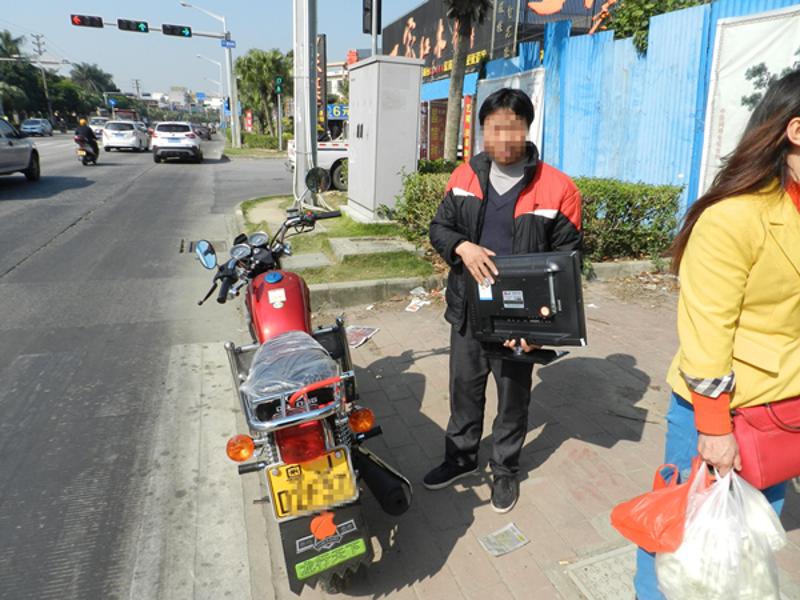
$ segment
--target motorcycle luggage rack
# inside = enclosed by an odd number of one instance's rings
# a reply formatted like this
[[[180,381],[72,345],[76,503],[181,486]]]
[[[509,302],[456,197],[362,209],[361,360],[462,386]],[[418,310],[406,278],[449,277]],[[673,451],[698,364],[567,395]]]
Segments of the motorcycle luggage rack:
[[[262,421],[257,418],[253,406],[240,390],[238,384],[236,391],[249,428],[260,433],[270,433],[283,429],[326,418],[340,411],[343,406],[341,388],[345,382],[354,379],[354,371],[347,371],[336,377],[336,381],[332,381],[328,383],[316,382],[294,392],[264,399],[272,402],[280,400],[281,406],[281,416],[268,421]],[[240,384],[246,380],[249,365],[252,355],[259,346],[258,344],[250,344],[243,346],[237,346],[232,342],[226,342],[224,346],[228,356],[233,378]],[[304,406],[308,407],[308,393],[317,389],[329,385],[335,386],[334,400],[323,407],[287,414],[288,405],[293,403],[293,398],[300,396],[307,398]]]

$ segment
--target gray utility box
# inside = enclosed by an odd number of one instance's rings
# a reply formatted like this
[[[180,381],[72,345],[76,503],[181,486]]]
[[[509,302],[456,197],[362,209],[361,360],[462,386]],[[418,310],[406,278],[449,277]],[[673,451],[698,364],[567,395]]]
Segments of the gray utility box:
[[[393,208],[402,188],[402,172],[413,173],[417,166],[420,107],[420,91],[423,60],[386,56],[374,56],[354,64],[349,67],[349,94],[350,114],[349,119],[348,200],[345,210],[354,219],[364,222],[380,220],[376,212],[382,205]]]

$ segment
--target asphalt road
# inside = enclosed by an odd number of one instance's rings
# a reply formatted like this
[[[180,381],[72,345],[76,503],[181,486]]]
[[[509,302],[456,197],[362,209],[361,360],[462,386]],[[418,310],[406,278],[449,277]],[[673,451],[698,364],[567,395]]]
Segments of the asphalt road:
[[[56,136],[39,141],[43,179],[32,184],[19,175],[0,177],[0,585],[0,599],[149,599],[251,597],[241,487],[229,484],[233,468],[224,456],[224,440],[236,430],[235,403],[221,341],[245,339],[235,307],[195,304],[211,284],[211,277],[192,256],[179,251],[183,242],[205,238],[217,242],[230,240],[232,207],[248,198],[291,191],[291,180],[280,160],[220,159],[221,143],[206,143],[204,164],[154,163],[150,153],[102,152],[98,166],[80,166],[70,136]]]

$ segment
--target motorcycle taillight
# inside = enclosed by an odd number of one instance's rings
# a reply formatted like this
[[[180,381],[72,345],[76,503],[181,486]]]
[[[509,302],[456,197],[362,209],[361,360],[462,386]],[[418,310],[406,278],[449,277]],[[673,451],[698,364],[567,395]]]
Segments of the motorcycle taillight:
[[[283,461],[288,464],[307,462],[324,454],[326,450],[322,421],[312,421],[297,426],[279,430],[275,434],[276,439]]]

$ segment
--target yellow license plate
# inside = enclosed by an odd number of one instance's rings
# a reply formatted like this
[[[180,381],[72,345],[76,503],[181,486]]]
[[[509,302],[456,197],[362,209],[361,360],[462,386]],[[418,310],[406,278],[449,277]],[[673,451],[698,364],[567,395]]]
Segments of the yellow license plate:
[[[87,153],[83,150],[78,150],[77,152],[79,156],[83,156]]]
[[[281,519],[302,515],[345,503],[356,498],[358,494],[353,471],[345,449],[337,449],[307,463],[274,466],[267,469],[273,507],[277,518]]]

